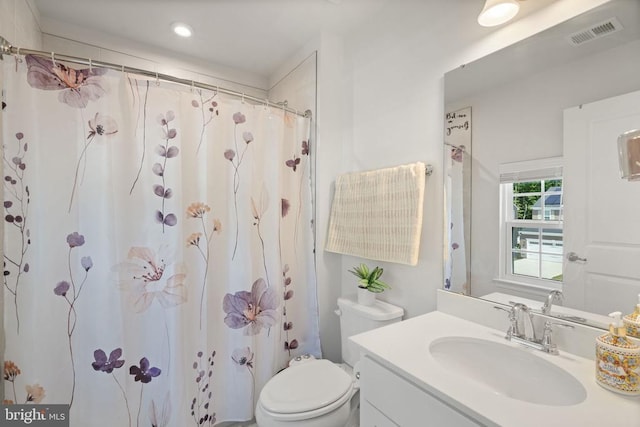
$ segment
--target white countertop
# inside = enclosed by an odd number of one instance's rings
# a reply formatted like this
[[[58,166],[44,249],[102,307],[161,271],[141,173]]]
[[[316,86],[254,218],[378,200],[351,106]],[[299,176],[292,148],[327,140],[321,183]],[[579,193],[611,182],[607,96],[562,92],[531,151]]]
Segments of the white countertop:
[[[472,322],[440,312],[433,312],[349,338],[375,360],[462,412],[470,415],[485,424],[505,427],[576,426],[616,426],[633,427],[640,426],[640,397],[629,397],[611,392],[601,387],[595,382],[595,361],[561,351],[559,355],[551,355],[506,341],[504,332],[482,326]],[[564,369],[581,382],[588,393],[584,402],[570,406],[551,406],[532,404],[492,392],[482,385],[442,367],[429,353],[429,345],[433,340],[449,336],[465,336],[485,339],[520,348],[549,361]]]

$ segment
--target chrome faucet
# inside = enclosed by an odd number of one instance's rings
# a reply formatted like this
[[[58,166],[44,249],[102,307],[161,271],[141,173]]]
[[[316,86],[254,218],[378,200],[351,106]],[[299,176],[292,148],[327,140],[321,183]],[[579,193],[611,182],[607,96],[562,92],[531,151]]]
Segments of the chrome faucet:
[[[573,326],[549,321],[545,322],[542,339],[537,339],[532,313],[527,305],[520,303],[514,303],[510,309],[502,307],[494,306],[494,308],[508,312],[510,324],[506,334],[505,339],[551,354],[558,354],[557,348],[552,339],[552,326],[556,325],[564,327],[573,328]]]
[[[519,338],[522,338],[528,341],[536,342],[537,341],[535,328],[533,322],[533,315],[530,310],[528,306],[522,303],[517,303],[513,305],[513,308],[517,322],[517,332],[516,336]]]
[[[553,303],[563,303],[563,295],[562,291],[558,290],[552,290],[548,295],[546,300],[541,309],[542,314],[546,315],[550,314]]]

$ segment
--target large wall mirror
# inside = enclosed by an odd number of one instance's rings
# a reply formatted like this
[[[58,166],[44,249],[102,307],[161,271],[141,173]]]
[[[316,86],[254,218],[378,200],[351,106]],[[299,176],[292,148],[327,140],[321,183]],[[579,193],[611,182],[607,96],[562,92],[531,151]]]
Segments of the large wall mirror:
[[[640,183],[621,179],[618,160],[617,137],[623,132],[640,128],[640,3],[636,0],[613,0],[594,9],[506,48],[445,74],[445,204],[447,212],[444,289],[505,303],[521,299],[543,303],[554,289],[562,292],[563,301],[556,301],[550,314],[599,326],[606,326],[606,314],[612,311],[632,312],[640,293]]]

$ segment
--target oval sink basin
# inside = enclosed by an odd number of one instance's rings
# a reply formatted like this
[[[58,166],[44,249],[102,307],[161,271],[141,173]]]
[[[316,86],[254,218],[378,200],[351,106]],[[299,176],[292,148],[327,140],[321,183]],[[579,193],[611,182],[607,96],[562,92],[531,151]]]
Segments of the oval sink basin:
[[[556,406],[568,406],[578,404],[586,399],[586,390],[576,378],[561,368],[543,359],[523,350],[491,341],[467,337],[445,337],[433,341],[430,345],[430,353],[442,366],[457,374],[481,384],[498,394],[518,400],[536,404]]]

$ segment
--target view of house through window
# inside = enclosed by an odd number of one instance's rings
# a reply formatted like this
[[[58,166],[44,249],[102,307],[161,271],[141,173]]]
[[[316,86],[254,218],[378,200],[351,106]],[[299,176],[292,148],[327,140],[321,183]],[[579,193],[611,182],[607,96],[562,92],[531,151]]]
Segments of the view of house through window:
[[[505,232],[508,243],[510,237],[510,248],[504,251],[507,258],[506,266],[508,275],[562,282],[563,246],[563,232],[562,227],[563,213],[562,178],[539,179],[522,182],[504,183],[503,188],[505,216]]]

